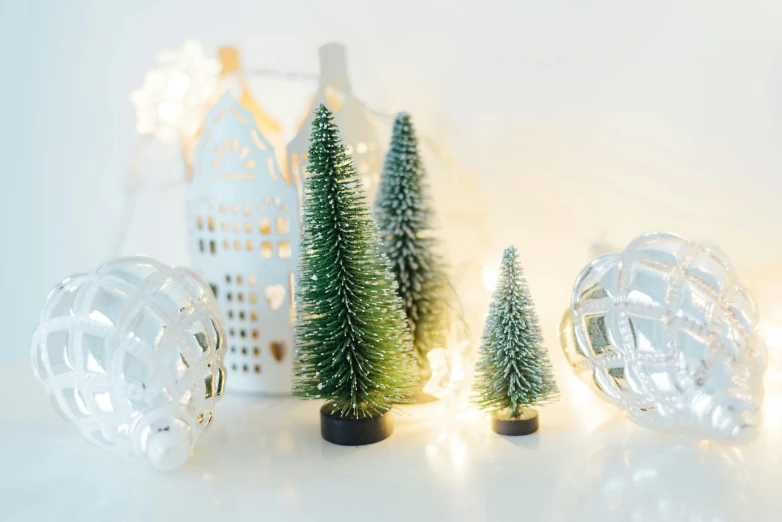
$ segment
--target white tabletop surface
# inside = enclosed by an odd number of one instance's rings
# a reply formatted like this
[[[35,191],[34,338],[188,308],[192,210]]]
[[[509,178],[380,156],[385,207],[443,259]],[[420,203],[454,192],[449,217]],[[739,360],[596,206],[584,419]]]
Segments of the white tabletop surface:
[[[162,473],[91,446],[53,411],[26,363],[16,363],[0,368],[2,387],[0,430],[0,503],[3,522],[91,521],[344,521],[483,520],[566,521],[778,521],[782,505],[782,405],[779,380],[768,387],[762,436],[749,446],[731,448],[658,434],[633,425],[611,407],[594,399],[576,379],[562,378],[563,401],[541,410],[541,430],[530,437],[505,438],[491,433],[486,419],[470,409],[457,413],[442,402],[406,408],[406,415],[396,416],[396,431],[388,440],[366,447],[339,447],[323,441],[319,435],[318,403],[292,399],[229,395],[218,405],[211,431],[204,436],[191,460],[180,470]]]

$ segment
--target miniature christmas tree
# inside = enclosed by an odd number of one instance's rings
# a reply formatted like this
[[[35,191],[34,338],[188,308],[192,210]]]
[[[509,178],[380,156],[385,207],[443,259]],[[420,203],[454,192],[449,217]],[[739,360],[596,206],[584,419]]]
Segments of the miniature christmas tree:
[[[515,247],[511,246],[503,253],[502,264],[486,322],[476,372],[473,401],[482,409],[494,414],[493,427],[500,434],[525,434],[537,430],[537,414],[528,407],[555,399],[558,393],[552,370],[542,338],[534,306],[520,265]]]
[[[432,233],[434,212],[429,198],[424,169],[418,151],[418,142],[410,116],[406,113],[399,113],[395,119],[391,142],[382,173],[380,191],[375,203],[375,215],[384,241],[383,249],[390,261],[413,337],[414,347],[422,380],[428,379],[431,374],[427,354],[432,348],[444,346],[446,331],[446,309],[447,281],[444,264],[437,253],[438,241]]]
[[[384,416],[395,403],[403,402],[419,384],[410,338],[401,304],[387,260],[380,250],[381,243],[378,230],[369,213],[367,200],[329,109],[322,105],[315,112],[310,143],[308,173],[304,202],[301,256],[297,281],[297,301],[298,323],[296,330],[297,351],[294,392],[297,396],[332,401],[322,410],[322,424],[325,415],[335,418],[362,419]],[[323,423],[322,434],[329,440]]]

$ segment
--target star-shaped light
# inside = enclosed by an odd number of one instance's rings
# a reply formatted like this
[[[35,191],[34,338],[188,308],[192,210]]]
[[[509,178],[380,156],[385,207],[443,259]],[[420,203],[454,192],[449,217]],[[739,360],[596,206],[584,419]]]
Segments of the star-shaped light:
[[[130,100],[136,109],[137,117],[137,132],[142,135],[153,135],[163,143],[173,143],[182,138],[195,135],[201,123],[206,105],[214,96],[221,68],[219,62],[206,56],[200,43],[193,40],[187,40],[180,49],[159,51],[156,56],[157,66],[146,73],[143,86],[130,94]]]

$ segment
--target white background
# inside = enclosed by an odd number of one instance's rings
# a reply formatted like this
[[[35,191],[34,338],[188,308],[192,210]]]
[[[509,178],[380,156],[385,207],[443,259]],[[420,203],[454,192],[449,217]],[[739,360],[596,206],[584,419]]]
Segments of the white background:
[[[566,369],[553,334],[575,276],[588,259],[589,245],[600,238],[621,247],[639,233],[663,229],[719,244],[735,262],[743,279],[762,295],[765,314],[782,309],[782,277],[782,3],[775,1],[508,0],[495,2],[194,0],[70,1],[0,0],[0,249],[0,390],[0,456],[8,473],[0,473],[0,497],[9,520],[237,520],[344,519],[371,514],[376,520],[455,519],[604,520],[777,520],[779,511],[782,381],[768,379],[761,440],[741,450],[679,440],[637,428],[587,392]],[[317,47],[336,40],[347,45],[350,74],[357,95],[378,110],[412,112],[421,132],[434,137],[479,184],[486,202],[489,235],[477,242],[467,223],[442,230],[453,256],[474,253],[488,268],[497,265],[502,247],[517,245],[549,344],[564,400],[541,413],[542,432],[519,441],[491,435],[484,419],[443,419],[425,408],[398,419],[396,434],[387,442],[360,449],[331,446],[317,435],[317,405],[288,399],[276,401],[228,395],[217,413],[215,425],[185,469],[163,476],[88,446],[73,429],[57,419],[28,368],[29,339],[48,290],[66,275],[96,267],[111,254],[120,226],[128,172],[138,141],[129,93],[140,86],[157,50],[179,47],[186,38],[199,39],[211,54],[222,44],[239,46],[245,67],[317,73]],[[170,263],[187,263],[183,175],[176,147],[145,149],[140,165],[144,181],[122,251],[147,253]],[[266,80],[253,81],[260,103],[291,130],[307,107],[315,84]],[[445,196],[453,185],[447,169],[431,167],[437,203],[465,204]],[[363,484],[363,504],[337,494]]]
[[[26,357],[30,334],[48,290],[67,274],[94,268],[110,254],[119,225],[127,172],[137,139],[129,93],[141,85],[157,50],[179,47],[186,38],[198,38],[211,54],[223,43],[240,47],[245,67],[317,72],[317,46],[337,40],[348,46],[350,72],[357,95],[378,110],[412,112],[421,130],[435,136],[482,187],[487,203],[491,235],[485,258],[495,264],[504,245],[516,243],[545,325],[556,323],[575,275],[587,260],[588,244],[601,237],[621,247],[639,233],[662,229],[718,243],[736,263],[744,280],[750,283],[763,268],[782,259],[782,208],[782,4],[774,1],[733,1],[513,0],[500,2],[232,1],[0,1],[0,104],[0,205],[2,233],[1,312],[4,339],[0,361]],[[141,164],[145,180],[123,251],[147,253],[170,263],[187,263],[181,166],[175,147],[147,150]],[[257,94],[263,106],[291,129],[308,105],[314,84],[296,83],[289,88],[263,81]]]

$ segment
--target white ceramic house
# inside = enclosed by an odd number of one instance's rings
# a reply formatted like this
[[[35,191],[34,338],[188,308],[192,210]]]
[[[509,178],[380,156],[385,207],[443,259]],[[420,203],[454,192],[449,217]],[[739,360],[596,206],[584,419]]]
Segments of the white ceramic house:
[[[327,106],[334,114],[334,121],[340,129],[342,140],[351,155],[360,178],[366,189],[371,202],[378,185],[382,155],[375,119],[353,93],[347,72],[345,47],[337,43],[324,44],[319,50],[320,66],[319,85],[312,104],[300,129],[287,147],[288,161],[291,177],[297,180],[305,180],[305,170],[314,111],[321,103]]]
[[[275,158],[275,151],[258,129],[251,113],[241,105],[227,92],[208,112],[194,154],[194,174],[188,188],[189,245],[192,265],[212,286],[225,319],[229,343],[224,363],[228,371],[227,389],[274,394],[290,393],[294,347],[293,334],[294,311],[293,304],[294,282],[299,247],[299,206],[296,186],[283,176]]]

